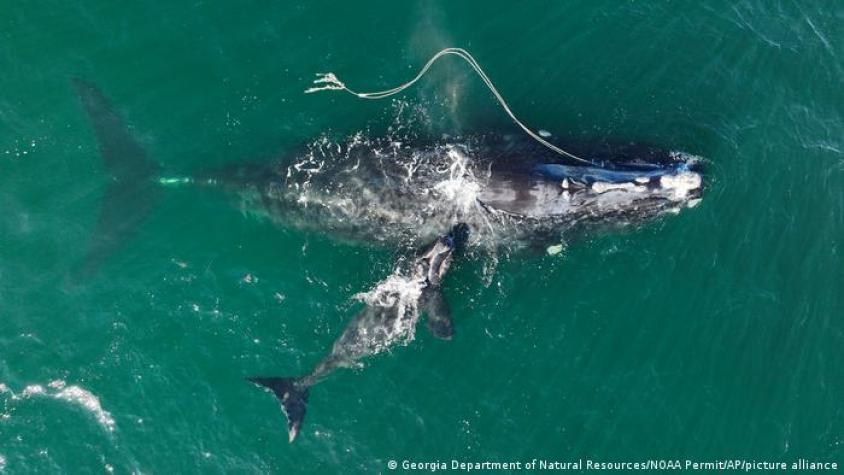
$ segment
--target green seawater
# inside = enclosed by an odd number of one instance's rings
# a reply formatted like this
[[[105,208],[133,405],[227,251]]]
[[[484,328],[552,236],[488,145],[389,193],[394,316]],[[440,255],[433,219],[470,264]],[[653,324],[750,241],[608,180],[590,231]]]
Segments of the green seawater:
[[[6,2],[0,13],[0,473],[389,473],[388,461],[463,461],[717,459],[844,462],[844,4],[836,1],[628,2],[121,2]],[[238,210],[237,203],[210,187],[169,187],[140,229],[92,278],[72,285],[67,277],[84,257],[108,181],[88,119],[68,80],[77,75],[101,87],[153,159],[173,177],[254,158],[270,160],[328,132],[342,136],[365,130],[378,137],[403,103],[434,118],[411,126],[464,133],[492,129],[517,131],[466,64],[447,58],[397,103],[359,100],[339,93],[303,94],[316,73],[332,71],[358,90],[384,89],[406,81],[434,53],[446,46],[464,46],[477,58],[521,119],[561,141],[599,139],[645,142],[706,157],[707,188],[700,206],[623,234],[601,235],[575,243],[558,256],[513,254],[492,267],[482,260],[457,261],[445,284],[457,326],[453,341],[437,341],[420,325],[415,341],[367,361],[364,370],[339,372],[312,390],[302,434],[291,446],[276,400],[243,380],[248,375],[294,375],[310,370],[361,306],[352,298],[388,275],[396,257],[392,250],[357,246],[317,233],[282,228]]]

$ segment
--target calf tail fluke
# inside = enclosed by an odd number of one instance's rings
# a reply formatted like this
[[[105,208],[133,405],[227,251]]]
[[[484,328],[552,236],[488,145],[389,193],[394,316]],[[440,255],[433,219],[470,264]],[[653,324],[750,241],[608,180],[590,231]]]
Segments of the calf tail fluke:
[[[301,382],[299,378],[263,377],[246,378],[256,384],[272,391],[280,402],[283,411],[288,421],[288,428],[289,442],[293,442],[297,435],[301,427],[305,415],[307,402],[309,394],[309,387]]]

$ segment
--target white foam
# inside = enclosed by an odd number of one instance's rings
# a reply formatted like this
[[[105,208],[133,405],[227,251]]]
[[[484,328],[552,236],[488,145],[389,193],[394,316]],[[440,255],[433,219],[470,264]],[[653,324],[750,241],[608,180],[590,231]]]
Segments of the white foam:
[[[425,283],[424,279],[413,279],[396,274],[393,274],[369,291],[357,294],[355,297],[369,305],[385,307],[390,307],[404,303],[411,303],[420,297]]]
[[[110,432],[115,429],[115,421],[109,412],[104,410],[98,398],[91,392],[75,385],[68,386],[64,380],[57,379],[50,382],[46,385],[34,384],[26,386],[20,394],[16,395],[6,384],[0,383],[0,393],[8,393],[12,395],[12,401],[18,401],[36,396],[42,396],[65,401],[79,406],[92,414],[103,428]]]
[[[1,453],[0,456],[0,471],[1,471],[5,470],[6,466],[6,459]]]
[[[45,393],[45,388],[40,385],[27,385],[24,389],[21,396],[25,398],[29,397],[33,395],[40,395]]]
[[[448,169],[449,177],[445,180],[441,181],[434,185],[433,189],[446,200],[453,203],[460,211],[467,211],[471,209],[475,206],[480,190],[480,186],[474,178],[468,166],[468,159],[454,147],[450,147],[447,151],[447,156],[453,161]]]
[[[675,161],[684,162],[689,165],[696,164],[703,159],[699,156],[680,151],[669,151],[669,157]]]
[[[412,278],[404,276],[396,272],[380,283],[374,288],[367,292],[356,294],[355,298],[371,306],[387,308],[395,308],[397,313],[391,328],[387,328],[382,336],[381,347],[375,351],[380,352],[394,343],[407,344],[415,338],[415,329],[419,316],[419,301],[426,283],[424,278]]]
[[[56,393],[54,397],[80,406],[95,416],[97,420],[107,431],[112,432],[115,427],[115,422],[110,413],[103,409],[99,400],[94,394],[78,386],[69,386]]]

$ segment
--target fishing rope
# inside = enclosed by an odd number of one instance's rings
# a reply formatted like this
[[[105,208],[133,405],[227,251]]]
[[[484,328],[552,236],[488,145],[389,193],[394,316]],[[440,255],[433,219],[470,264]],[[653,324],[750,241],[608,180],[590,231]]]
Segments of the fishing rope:
[[[376,100],[395,95],[413,85],[424,76],[432,65],[440,58],[447,55],[454,55],[466,61],[479,76],[509,117],[526,133],[535,140],[547,148],[559,154],[584,163],[597,166],[594,162],[572,154],[549,142],[529,128],[517,118],[497,89],[478,63],[469,52],[461,48],[446,48],[437,53],[426,63],[412,80],[393,88],[381,91],[371,92],[356,92],[349,88],[332,73],[317,73],[317,79],[313,81],[314,86],[306,90],[306,94],[329,90],[342,90],[359,98]]]

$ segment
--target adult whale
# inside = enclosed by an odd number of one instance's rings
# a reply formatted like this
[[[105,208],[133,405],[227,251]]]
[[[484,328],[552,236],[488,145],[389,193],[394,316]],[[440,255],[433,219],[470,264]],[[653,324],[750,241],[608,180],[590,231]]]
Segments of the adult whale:
[[[288,157],[271,162],[238,164],[191,178],[164,179],[166,183],[196,183],[217,186],[235,196],[243,211],[267,217],[282,226],[314,230],[355,241],[418,248],[445,234],[454,223],[466,223],[472,231],[470,245],[488,249],[501,248],[515,249],[560,242],[565,237],[602,228],[620,228],[696,205],[701,197],[702,179],[698,157],[635,144],[585,146],[596,165],[585,166],[562,163],[558,155],[520,136],[488,134],[416,144],[380,138],[370,139],[358,134],[339,141],[321,138]]]
[[[592,164],[571,164],[538,143],[497,133],[413,144],[391,139],[371,139],[360,133],[339,142],[324,137],[287,156],[271,162],[238,164],[192,177],[164,178],[111,107],[104,95],[92,84],[77,80],[73,82],[91,122],[109,178],[97,227],[78,275],[89,276],[139,227],[163,185],[192,184],[214,186],[233,194],[245,210],[265,215],[280,225],[319,230],[335,237],[391,246],[404,252],[395,272],[362,297],[367,306],[354,318],[324,359],[308,375],[296,378],[255,377],[250,380],[275,392],[288,419],[288,433],[291,443],[300,430],[310,388],[336,368],[352,366],[362,358],[411,339],[420,314],[426,314],[434,336],[451,338],[453,326],[440,286],[459,245],[492,251],[503,248],[510,252],[539,246],[555,254],[566,240],[591,231],[622,228],[696,205],[703,189],[698,160],[690,155],[634,145],[619,147],[582,147]]]

